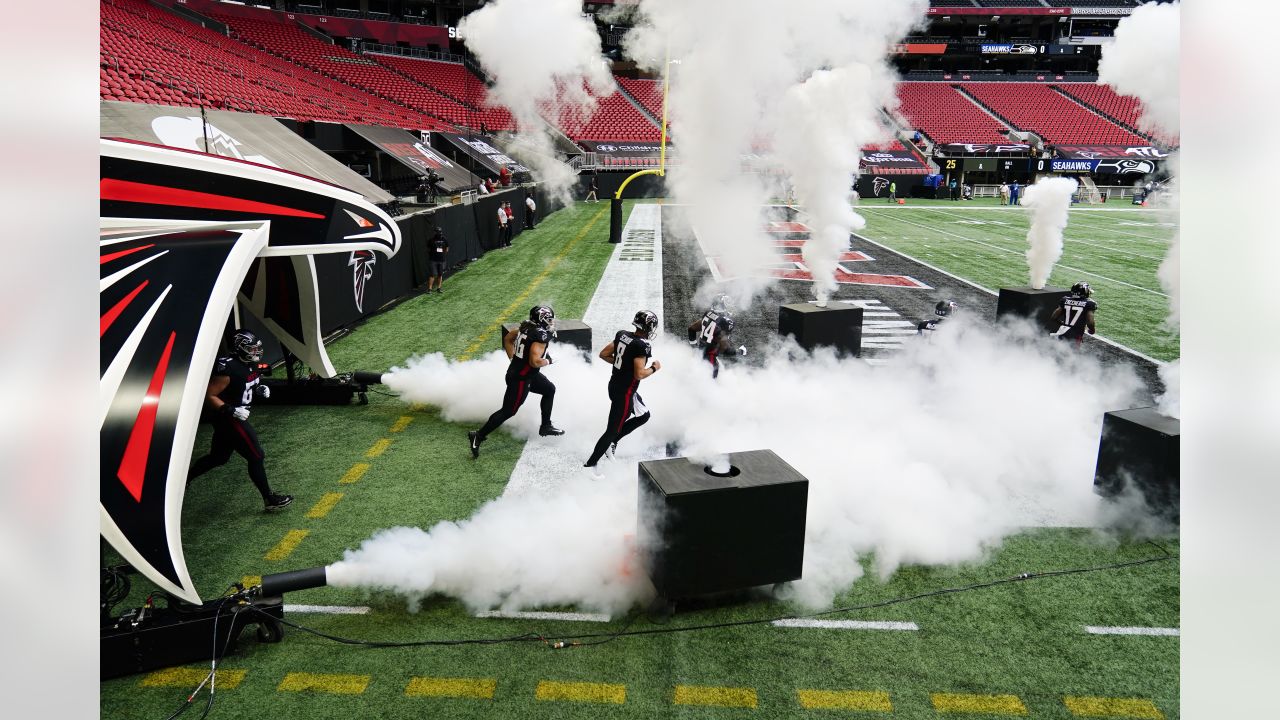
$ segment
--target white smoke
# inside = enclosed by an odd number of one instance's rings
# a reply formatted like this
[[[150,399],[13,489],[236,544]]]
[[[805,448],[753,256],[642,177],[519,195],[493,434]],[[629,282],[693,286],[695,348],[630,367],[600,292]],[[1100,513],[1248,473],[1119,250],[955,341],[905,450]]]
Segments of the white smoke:
[[[1098,518],[1099,503],[1091,488],[1103,413],[1132,404],[1140,382],[1133,376],[1047,342],[1029,327],[997,330],[971,325],[961,316],[896,356],[894,364],[875,368],[825,352],[810,356],[782,342],[761,367],[728,365],[714,381],[700,356],[679,339],[659,338],[654,349],[664,368],[639,388],[654,417],[619,445],[620,460],[604,463],[605,481],[584,480],[580,466],[606,423],[608,366],[558,347],[546,374],[557,386],[555,420],[568,434],[554,439],[538,438],[536,397],[500,430],[547,444],[563,453],[564,477],[551,489],[507,493],[464,521],[440,523],[430,529],[402,528],[382,532],[329,568],[330,584],[391,589],[416,600],[435,592],[459,598],[474,609],[511,609],[567,604],[613,613],[643,600],[650,591],[628,543],[636,527],[636,460],[663,456],[662,447],[675,442],[683,455],[711,465],[728,452],[770,448],[810,480],[803,579],[789,587],[790,596],[810,607],[821,607],[863,574],[859,558],[874,551],[878,573],[885,576],[904,563],[933,565],[973,561],[1020,527],[1044,525],[1088,526]],[[384,376],[406,402],[439,404],[447,418],[479,424],[500,403],[506,356],[496,351],[476,361],[455,363],[436,355],[414,359]],[[849,412],[852,400],[869,412]]]
[[[1156,397],[1156,410],[1162,414],[1174,418],[1180,419],[1180,359],[1159,366],[1158,375],[1165,388],[1164,392]]]
[[[1114,41],[1104,46],[1098,70],[1100,84],[1110,85],[1117,93],[1136,97],[1141,103],[1140,129],[1171,138],[1177,136],[1180,130],[1180,3],[1146,3],[1135,9],[1117,25]]]
[[[517,122],[517,137],[510,150],[536,170],[550,193],[571,203],[571,189],[576,181],[576,173],[557,158],[551,133],[541,113],[554,123],[566,111],[589,117],[598,97],[612,93],[616,85],[602,55],[599,38],[593,23],[583,15],[581,3],[574,0],[494,0],[461,19],[456,30],[493,80],[489,99],[508,108]]]
[[[817,229],[803,251],[817,279],[815,291],[821,300],[829,294],[838,256],[847,244],[849,231],[861,227],[860,219],[848,206],[849,190],[858,166],[859,146],[884,139],[878,109],[894,102],[892,75],[885,60],[891,44],[922,18],[928,2],[915,0],[886,3],[875,0],[795,0],[781,14],[769,0],[639,0],[639,23],[626,35],[626,53],[641,67],[661,74],[669,57],[680,62],[672,67],[668,107],[672,141],[680,150],[680,163],[668,170],[667,190],[677,201],[690,204],[692,223],[707,255],[719,257],[725,275],[743,277],[774,254],[770,238],[762,230],[762,206],[780,187],[758,155],[782,167]],[[751,43],[750,51],[742,52],[745,39]]]
[[[1027,237],[1029,245],[1026,255],[1030,271],[1030,288],[1043,289],[1048,281],[1054,266],[1061,256],[1063,247],[1063,234],[1067,224],[1072,195],[1077,192],[1078,184],[1074,179],[1063,177],[1053,177],[1040,180],[1025,190],[1023,205],[1031,209],[1031,222]]]

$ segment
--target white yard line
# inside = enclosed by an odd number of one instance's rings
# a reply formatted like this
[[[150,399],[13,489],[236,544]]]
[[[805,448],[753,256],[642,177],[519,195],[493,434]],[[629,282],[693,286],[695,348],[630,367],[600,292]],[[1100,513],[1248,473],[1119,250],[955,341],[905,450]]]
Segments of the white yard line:
[[[1085,633],[1099,635],[1129,635],[1152,636],[1171,636],[1176,637],[1180,636],[1180,628],[1139,627],[1107,626],[1085,626]]]
[[[870,621],[848,620],[841,621],[829,620],[801,619],[784,619],[771,622],[774,627],[855,630],[919,631],[919,627],[915,622],[893,621]]]
[[[611,616],[602,614],[541,611],[511,611],[492,610],[476,613],[475,617],[482,618],[558,621],[591,622],[610,622]]]
[[[286,613],[324,614],[351,615],[362,615],[369,614],[370,608],[366,606],[339,606],[317,605],[306,605],[286,604],[282,607]]]
[[[1146,259],[1159,261],[1164,258],[1140,254],[1132,251],[1115,248],[1069,237],[1064,233],[1064,242],[1091,246],[1114,252],[1126,254]],[[1008,225],[1000,224],[1016,234],[1008,239],[1014,240],[1025,239],[1026,230]],[[967,219],[962,215],[958,215],[952,212],[944,211],[935,211],[940,214],[961,219]],[[1111,230],[1085,224],[1083,228],[1111,232]],[[1071,230],[1072,226],[1070,223],[1067,227],[1067,233]],[[1120,231],[1113,231],[1117,234],[1130,234]],[[1149,240],[1155,240],[1152,238],[1145,238]]]

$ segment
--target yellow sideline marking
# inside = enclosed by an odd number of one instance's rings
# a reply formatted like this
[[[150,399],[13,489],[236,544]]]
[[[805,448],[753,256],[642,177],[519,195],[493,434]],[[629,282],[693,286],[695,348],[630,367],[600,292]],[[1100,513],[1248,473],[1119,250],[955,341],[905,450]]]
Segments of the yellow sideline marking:
[[[365,453],[365,457],[370,458],[375,458],[384,453],[391,444],[391,440],[387,438],[382,438],[375,442]]]
[[[405,695],[425,697],[442,697],[484,699],[492,699],[496,688],[496,680],[492,679],[415,677],[410,680],[405,690]]]
[[[306,514],[306,517],[312,519],[319,519],[325,517],[336,505],[343,497],[344,493],[326,493],[311,508]]]
[[[247,588],[262,584],[261,583],[261,575],[244,575],[241,580],[242,585]]]
[[[310,532],[306,530],[295,529],[289,531],[280,542],[263,557],[269,561],[278,561],[287,558]]]
[[[535,696],[538,701],[567,701],[621,704],[625,702],[626,696],[625,685],[597,683],[540,681],[536,689]]]
[[[413,422],[414,418],[411,416],[400,416],[390,429],[390,432],[395,433],[403,431],[407,426]]]
[[[287,674],[277,687],[278,691],[300,692],[305,691],[313,691],[334,694],[363,694],[372,678],[368,675],[330,674],[320,674],[292,672]]]
[[[892,712],[893,708],[888,692],[878,691],[842,691],[808,690],[796,690],[801,707],[808,709],[831,709]]]
[[[1148,720],[1161,720],[1165,717],[1151,701],[1142,699],[1066,696],[1063,700],[1067,708],[1076,716],[1091,717],[1109,717],[1138,718]]]
[[[139,683],[140,687],[174,687],[193,688],[201,682],[208,674],[208,668],[192,668],[174,667],[153,672],[143,677]],[[216,679],[216,690],[233,689],[243,681],[247,671],[243,669],[219,669]]]
[[[933,693],[931,698],[936,711],[941,712],[1027,715],[1027,709],[1020,699],[1014,695],[988,695]]]
[[[351,484],[359,481],[366,472],[372,465],[368,463],[356,463],[339,479],[339,484]]]
[[[477,351],[481,349],[491,336],[501,329],[502,323],[508,320],[523,304],[532,293],[544,282],[563,259],[586,235],[605,211],[602,207],[572,241],[565,246],[513,301],[466,349],[458,358],[461,361],[469,360]]]
[[[751,688],[692,686],[676,685],[673,700],[674,704],[691,705],[707,705],[714,706],[756,708],[758,704],[757,692]]]

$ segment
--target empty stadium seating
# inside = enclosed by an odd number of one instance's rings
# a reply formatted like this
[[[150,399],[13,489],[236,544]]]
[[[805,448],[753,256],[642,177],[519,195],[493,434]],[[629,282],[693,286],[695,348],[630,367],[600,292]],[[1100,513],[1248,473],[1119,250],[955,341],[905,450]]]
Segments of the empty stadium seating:
[[[1001,133],[1006,127],[983,111],[968,98],[947,83],[905,82],[898,85],[899,112],[912,127],[919,130],[937,143],[1005,143],[1009,140]]]
[[[478,77],[461,64],[386,54],[368,54],[364,56],[390,68],[457,101],[466,116],[451,117],[456,111],[451,109],[446,112],[445,117],[460,124],[477,127],[482,123],[487,130],[515,130],[515,123],[508,110],[502,107],[487,107],[488,89]]]
[[[599,141],[603,140],[657,142],[660,138],[660,128],[643,115],[620,92],[615,92],[606,97],[598,99],[598,104],[589,117],[573,108],[565,108],[558,114],[557,125],[573,139]],[[545,107],[544,115],[551,115]]]
[[[960,85],[999,116],[1006,119],[1019,129],[1035,132],[1048,142],[1057,144],[1145,145],[1147,140],[1109,121],[1052,89],[1049,85],[1034,83],[966,83]]]
[[[648,113],[660,121],[663,113],[662,86],[662,80],[624,78],[619,76],[614,76],[618,83],[645,108]]]
[[[1091,83],[1062,83],[1055,86],[1084,103],[1132,127],[1138,128],[1140,113],[1140,103],[1135,97],[1118,95],[1110,86]],[[1170,145],[1178,145],[1178,137],[1164,137],[1156,135],[1157,140]]]
[[[415,129],[445,129],[439,121],[353,89],[181,19],[140,0],[115,0],[101,3],[100,95],[103,99],[195,107],[202,103],[210,107],[310,120],[338,122],[360,122]]]

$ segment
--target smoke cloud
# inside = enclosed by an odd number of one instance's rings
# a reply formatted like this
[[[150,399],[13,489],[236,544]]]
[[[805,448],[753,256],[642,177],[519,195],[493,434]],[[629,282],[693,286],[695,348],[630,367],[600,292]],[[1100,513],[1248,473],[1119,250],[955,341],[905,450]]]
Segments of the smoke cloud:
[[[592,22],[583,16],[581,3],[574,0],[494,0],[461,19],[456,30],[493,80],[488,99],[510,109],[517,124],[517,138],[509,149],[535,170],[550,192],[569,203],[572,189],[577,174],[557,157],[551,133],[542,112],[554,123],[565,111],[588,118],[596,103],[596,98],[613,93],[615,85],[601,51],[599,37]]]
[[[1045,287],[1054,266],[1061,256],[1063,247],[1063,233],[1067,225],[1072,195],[1078,190],[1078,184],[1074,179],[1063,177],[1044,178],[1026,189],[1023,204],[1031,209],[1031,223],[1027,236],[1029,247],[1026,255],[1030,271],[1030,288],[1041,289]]]
[[[1170,138],[1178,136],[1180,128],[1180,2],[1166,4],[1150,3],[1141,5],[1117,25],[1114,41],[1104,46],[1099,66],[1099,83],[1109,85],[1119,94],[1137,97],[1141,104],[1140,129]]]
[[[816,227],[803,252],[817,279],[814,294],[823,301],[830,293],[838,255],[847,245],[849,233],[864,223],[848,206],[850,186],[857,171],[861,145],[881,141],[888,136],[880,121],[880,107],[894,104],[893,75],[885,61],[890,45],[924,17],[925,0],[885,3],[874,0],[796,0],[781,15],[768,0],[640,0],[637,26],[625,37],[626,53],[642,68],[660,73],[673,58],[668,107],[672,139],[680,153],[680,163],[668,170],[667,193],[687,205],[698,237],[708,255],[719,256],[726,274],[741,277],[773,255],[771,240],[762,230],[762,205],[779,193],[778,177],[769,170],[780,168]],[[734,288],[749,295],[765,283]],[[742,52],[743,39],[750,39],[751,52]]]
[[[390,589],[417,601],[433,593],[459,598],[473,609],[511,609],[566,604],[614,613],[645,599],[650,588],[631,552],[636,520],[636,461],[664,456],[663,447],[675,442],[681,454],[707,464],[729,452],[770,448],[810,480],[804,578],[787,589],[787,596],[809,607],[825,606],[863,573],[859,558],[874,551],[877,572],[885,577],[903,564],[946,564],[974,561],[1020,527],[1050,525],[1089,526],[1101,517],[1092,482],[1103,412],[1133,405],[1138,378],[1052,344],[1028,326],[980,327],[960,316],[896,356],[891,365],[872,367],[822,351],[812,356],[781,340],[759,367],[729,364],[714,381],[700,356],[679,338],[658,338],[654,349],[664,368],[639,388],[654,418],[620,444],[618,461],[603,463],[604,481],[585,480],[581,466],[606,422],[608,365],[560,349],[546,374],[557,386],[555,420],[568,434],[554,439],[537,438],[537,403],[531,403],[500,430],[554,447],[562,480],[551,487],[505,493],[465,521],[383,531],[329,568],[330,584]],[[415,358],[385,375],[386,383],[407,402],[439,404],[446,418],[479,424],[501,401],[505,355],[498,352],[461,364],[435,355]],[[850,397],[865,411],[849,412]]]

